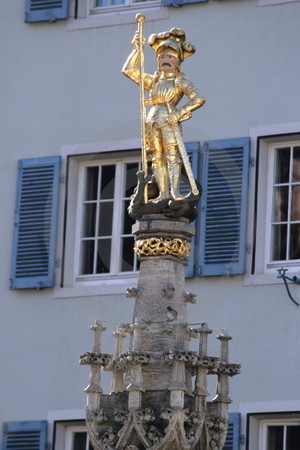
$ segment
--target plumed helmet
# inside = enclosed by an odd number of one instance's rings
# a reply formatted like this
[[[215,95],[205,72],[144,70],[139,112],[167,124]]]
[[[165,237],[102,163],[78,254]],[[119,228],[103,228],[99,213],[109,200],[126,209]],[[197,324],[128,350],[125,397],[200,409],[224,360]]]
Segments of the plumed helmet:
[[[148,42],[151,47],[159,54],[162,50],[166,48],[170,48],[174,50],[178,55],[179,60],[182,61],[187,57],[191,56],[195,53],[196,49],[193,45],[186,40],[185,32],[181,29],[177,28],[173,28],[169,31],[168,31],[150,35]]]

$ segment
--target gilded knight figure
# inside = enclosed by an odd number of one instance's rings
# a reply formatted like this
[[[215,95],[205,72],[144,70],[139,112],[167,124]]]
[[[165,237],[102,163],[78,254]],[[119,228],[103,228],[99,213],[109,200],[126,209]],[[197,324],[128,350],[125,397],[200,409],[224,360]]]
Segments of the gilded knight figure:
[[[201,107],[206,101],[199,96],[197,89],[181,70],[181,64],[185,58],[193,55],[196,49],[193,45],[186,41],[185,32],[178,28],[172,28],[170,31],[152,34],[147,41],[156,54],[158,69],[153,75],[142,73],[141,55],[143,43],[138,32],[136,32],[132,41],[133,49],[123,67],[122,72],[133,81],[138,84],[143,84],[143,88],[149,92],[149,99],[144,103],[151,106],[145,121],[145,139],[146,155],[151,157],[153,174],[160,194],[152,202],[157,203],[167,199],[174,201],[184,200],[179,191],[179,184],[181,172],[181,165],[183,164],[189,180],[193,194],[197,195],[198,193],[182,138],[181,122],[190,118],[193,111]],[[188,102],[178,107],[177,106],[183,96],[187,96]]]

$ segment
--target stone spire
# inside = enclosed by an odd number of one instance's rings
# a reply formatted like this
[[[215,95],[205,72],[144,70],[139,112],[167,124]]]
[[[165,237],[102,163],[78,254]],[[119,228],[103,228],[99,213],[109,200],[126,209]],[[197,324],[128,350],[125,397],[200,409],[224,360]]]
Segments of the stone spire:
[[[136,298],[131,324],[121,324],[113,334],[116,339],[116,352],[112,355],[101,353],[101,334],[105,329],[98,320],[92,328],[95,336],[93,350],[81,356],[80,362],[91,366],[89,385],[85,390],[88,394],[87,409],[87,424],[89,436],[94,449],[127,450],[191,450],[222,449],[226,438],[228,418],[227,409],[230,402],[228,377],[239,373],[240,365],[228,363],[228,343],[231,338],[225,329],[217,336],[221,343],[221,353],[219,357],[208,356],[208,335],[212,333],[205,322],[198,328],[190,328],[187,322],[187,303],[195,303],[195,294],[185,292],[184,268],[189,252],[194,229],[184,217],[177,219],[167,217],[163,214],[146,214],[132,228],[136,237],[135,249],[140,260],[140,270],[137,288],[127,288],[127,296]],[[101,368],[112,371],[111,393],[107,395],[102,394],[100,373]],[[208,403],[207,379],[212,374],[218,379],[215,397]],[[199,352],[189,351],[190,338],[199,338]],[[124,340],[129,337],[129,350],[124,352]]]

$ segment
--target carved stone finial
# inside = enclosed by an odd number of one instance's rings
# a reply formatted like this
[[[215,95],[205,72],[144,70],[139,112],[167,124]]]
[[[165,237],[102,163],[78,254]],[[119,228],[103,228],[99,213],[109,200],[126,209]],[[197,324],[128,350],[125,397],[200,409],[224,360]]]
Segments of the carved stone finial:
[[[232,402],[231,398],[229,396],[229,390],[228,371],[223,369],[228,366],[229,352],[228,347],[228,343],[232,338],[228,333],[226,329],[222,329],[220,334],[216,337],[221,341],[221,353],[220,360],[221,362],[220,367],[218,370],[218,380],[216,392],[216,396],[213,399],[214,402],[222,404],[228,404]]]
[[[188,303],[196,304],[196,294],[190,293],[192,292],[184,292],[183,295],[184,300],[187,304]]]
[[[126,297],[129,298],[135,298],[139,297],[141,293],[141,289],[136,287],[128,287],[126,290]]]
[[[218,338],[221,342],[221,361],[227,363],[228,363],[229,352],[228,345],[228,341],[232,339],[231,335],[230,337],[227,330],[228,329],[221,329],[221,331],[219,335],[217,335],[217,340]]]
[[[201,328],[199,329],[198,330],[200,335],[199,344],[199,355],[202,356],[207,356],[207,342],[208,334],[211,334],[212,332],[213,331],[209,329],[207,323],[206,324],[205,322],[201,324]]]
[[[102,332],[106,330],[106,329],[101,323],[99,320],[96,320],[94,324],[89,328],[93,331],[94,331],[94,339],[93,350],[91,350],[95,353],[100,353],[101,351],[101,336]]]

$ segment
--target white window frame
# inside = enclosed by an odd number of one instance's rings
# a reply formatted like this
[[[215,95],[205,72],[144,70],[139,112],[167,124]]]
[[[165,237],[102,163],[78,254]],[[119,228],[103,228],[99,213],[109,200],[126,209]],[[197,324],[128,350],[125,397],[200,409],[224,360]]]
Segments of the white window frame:
[[[77,432],[84,432],[87,434],[87,438],[86,449],[84,450],[89,450],[89,439],[87,431],[87,427],[84,425],[81,426],[77,425],[68,425],[70,426],[66,426],[65,432],[66,436],[66,440],[64,449],[62,450],[73,450],[73,442],[74,434]]]
[[[266,185],[269,171],[269,150],[271,146],[285,142],[290,145],[292,142],[300,140],[300,122],[295,123],[274,125],[251,128],[248,133],[251,139],[251,159],[252,163],[250,171],[249,182],[248,212],[247,235],[247,245],[248,251],[246,257],[246,268],[242,283],[246,286],[251,285],[259,285],[282,284],[282,279],[277,278],[277,269],[282,267],[282,264],[274,264],[270,265],[266,258],[266,239],[270,239],[267,231],[268,229],[266,213],[268,201]],[[289,268],[288,276],[299,276],[300,268],[300,264],[292,262],[285,262],[283,266]],[[257,198],[257,209],[255,209],[256,201]]]
[[[268,150],[268,162],[267,191],[266,218],[265,247],[265,271],[271,271],[271,273],[276,273],[275,271],[283,266],[290,269],[294,267],[300,269],[300,259],[294,260],[290,260],[274,261],[270,258],[272,249],[272,236],[271,227],[273,212],[273,207],[274,197],[273,188],[275,169],[275,162],[274,158],[276,149],[287,147],[300,146],[300,140],[296,141],[286,141],[279,144],[279,143],[270,144]],[[289,241],[287,241],[287,245],[289,245]],[[289,223],[289,219],[286,221]],[[290,196],[289,201],[290,203]]]
[[[246,450],[262,450],[260,446],[261,434],[261,421],[279,420],[281,422],[294,420],[293,415],[295,414],[299,414],[300,410],[300,400],[291,400],[289,401],[280,401],[258,402],[247,402],[239,404],[239,411],[241,415],[241,435],[245,437],[246,443]]]
[[[89,281],[98,281],[104,278],[116,276],[122,277],[134,274],[138,271],[120,272],[121,249],[120,240],[122,235],[123,215],[127,213],[123,209],[124,206],[123,197],[116,198],[113,202],[112,246],[111,253],[114,257],[111,261],[111,269],[109,274],[83,275],[79,275],[79,267],[81,263],[80,246],[82,238],[82,233],[81,231],[83,215],[82,194],[84,190],[84,173],[87,166],[99,166],[99,160],[94,161],[84,161],[79,163],[79,176],[77,200],[77,212],[76,223],[81,225],[76,227],[75,244],[75,255],[74,262],[75,272],[74,277],[76,282]],[[125,164],[135,163],[140,159],[138,156],[134,157],[128,157],[125,156],[121,159],[113,159],[113,158],[101,160],[101,166],[115,164],[116,169],[115,176],[115,191],[117,194],[122,191],[125,183],[124,174],[125,176],[124,169]]]
[[[65,449],[66,443],[66,431],[68,427],[85,427],[85,421],[86,413],[84,409],[70,409],[66,410],[48,410],[47,414],[48,430],[48,442],[50,443],[53,450],[60,450]]]
[[[78,182],[79,176],[80,162],[85,161],[92,158],[96,159],[102,156],[103,161],[109,157],[103,155],[109,153],[112,162],[122,155],[129,161],[139,159],[140,155],[138,150],[141,144],[139,139],[134,139],[130,140],[101,142],[97,143],[65,146],[61,149],[62,166],[61,170],[65,181],[61,186],[59,206],[59,215],[57,247],[58,262],[56,269],[56,284],[53,291],[53,298],[65,298],[76,297],[99,296],[100,289],[102,295],[112,295],[125,294],[127,287],[136,287],[138,279],[138,272],[124,272],[118,275],[109,275],[90,278],[91,279],[77,278],[74,269],[77,262],[78,265],[78,257],[76,262],[74,244],[78,233],[78,228],[74,227],[74,223],[76,223]],[[66,196],[67,194],[67,211],[65,211]],[[67,218],[66,224],[64,222],[65,213]]]
[[[276,425],[279,426],[283,426],[285,431],[284,430],[284,434],[285,436],[287,426],[291,426],[300,425],[300,419],[292,419],[294,420],[288,419],[266,419],[260,421],[260,439],[259,450],[267,450],[267,430],[268,426]],[[284,448],[285,447],[285,443],[284,442]]]
[[[156,0],[149,2],[142,2],[130,5],[106,7],[93,7],[94,0],[70,0],[70,15],[65,27],[68,31],[101,27],[112,26],[131,23],[136,23],[135,16],[137,12],[144,12],[147,18],[147,22],[155,20],[163,20],[169,18],[169,7],[163,7],[160,0]],[[77,15],[75,18],[75,11],[77,11]]]

